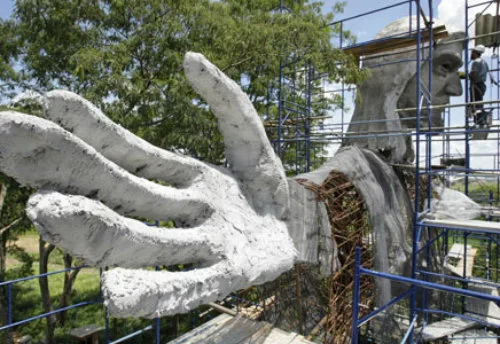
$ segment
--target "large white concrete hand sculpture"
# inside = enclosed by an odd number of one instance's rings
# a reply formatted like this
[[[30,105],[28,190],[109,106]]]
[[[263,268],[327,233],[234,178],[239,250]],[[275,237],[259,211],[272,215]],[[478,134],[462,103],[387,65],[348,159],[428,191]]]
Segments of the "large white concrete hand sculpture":
[[[288,212],[289,196],[286,178],[281,164],[272,151],[259,118],[249,99],[238,86],[200,54],[187,53],[184,62],[185,73],[191,84],[212,108],[224,138],[229,170],[216,167],[154,147],[111,121],[89,102],[70,92],[53,91],[44,96],[47,120],[15,112],[0,112],[0,170],[23,184],[39,189],[28,201],[27,212],[42,237],[92,265],[120,266],[103,273],[103,293],[112,315],[120,317],[134,316],[147,318],[189,311],[201,304],[220,299],[232,291],[271,280],[291,267],[296,257],[296,252],[284,221]],[[197,269],[181,272],[142,270],[137,268],[158,265],[171,265],[180,263],[197,263]],[[153,228],[125,216],[139,216],[154,220],[174,220],[178,229]],[[169,186],[156,185],[151,179],[165,181]]]

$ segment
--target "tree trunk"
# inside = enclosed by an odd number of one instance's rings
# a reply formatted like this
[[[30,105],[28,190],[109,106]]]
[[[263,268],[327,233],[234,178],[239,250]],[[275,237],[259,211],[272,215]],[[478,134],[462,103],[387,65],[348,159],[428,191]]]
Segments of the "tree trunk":
[[[56,246],[47,243],[40,238],[39,241],[39,251],[40,255],[39,266],[39,273],[43,274],[48,272],[48,261],[50,254]],[[45,277],[39,277],[39,283],[43,306],[44,312],[49,312],[53,310],[50,294],[48,279],[45,275]],[[55,330],[55,317],[52,315],[45,318],[47,323],[46,340],[46,344],[55,344],[54,332]]]
[[[7,286],[2,286],[0,289],[0,325],[6,325],[8,320],[8,303]],[[6,233],[2,233],[4,234],[0,234],[0,282],[5,282],[6,264]],[[12,330],[10,329],[5,331],[0,332],[0,341],[9,344],[13,343],[12,338]]]
[[[64,277],[64,282],[63,291],[60,299],[59,308],[65,307],[70,305],[72,300],[71,295],[73,285],[78,273],[81,270],[77,269],[78,270],[66,271]],[[69,254],[65,253],[63,257],[65,269],[68,269],[72,267],[73,258]],[[64,311],[57,314],[57,318],[60,325],[64,326],[67,316],[67,311]]]
[[[6,230],[0,230],[0,282],[5,282],[6,264],[6,244],[9,225]],[[4,325],[7,324],[8,304],[7,290],[7,286],[3,286],[5,287],[0,287],[0,325]],[[4,203],[7,193],[7,187],[4,183],[0,183],[0,220]],[[12,335],[12,330],[7,330],[0,334],[0,341],[10,344],[13,342]]]

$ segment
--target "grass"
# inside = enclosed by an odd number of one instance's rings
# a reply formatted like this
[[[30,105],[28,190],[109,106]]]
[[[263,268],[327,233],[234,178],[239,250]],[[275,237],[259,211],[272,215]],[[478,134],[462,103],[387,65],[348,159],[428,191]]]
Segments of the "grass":
[[[20,321],[44,313],[42,305],[38,278],[13,284],[12,288],[13,306],[13,322]],[[68,333],[71,329],[89,324],[104,325],[104,309],[102,304],[95,304],[68,311],[66,324],[62,327],[57,327],[55,334],[57,343],[71,343]],[[88,268],[80,271],[75,282],[72,294],[72,304],[86,301],[100,299],[100,285],[99,270],[94,268]],[[38,267],[39,237],[37,231],[28,231],[20,237],[14,244],[21,248],[33,258],[33,269],[35,274],[39,273]],[[46,327],[46,319],[39,319],[19,326],[15,329],[16,335],[29,335],[34,338],[35,342],[43,339]],[[64,282],[64,274],[56,274],[48,277],[49,288],[54,309],[58,308]],[[57,249],[52,252],[49,261],[48,270],[52,272],[64,269],[63,253]],[[12,271],[23,264],[11,256],[7,256],[7,269]]]
[[[14,302],[13,313],[13,320],[18,321],[44,313],[42,306],[39,288],[38,279],[32,279],[32,280],[16,283],[13,288],[13,298]],[[102,304],[95,304],[68,311],[68,317],[65,326],[57,328],[56,333],[56,339],[57,343],[71,343],[68,333],[73,328],[83,326],[89,324],[104,325],[104,310]],[[99,281],[99,273],[94,269],[87,271],[83,270],[77,277],[72,294],[72,302],[77,303],[90,300],[100,300]],[[18,327],[17,331],[24,335],[29,334],[37,340],[41,340],[44,335],[46,323],[45,319],[33,321]],[[56,274],[48,277],[49,287],[54,308],[57,308],[63,287],[63,274]],[[60,265],[51,264],[49,269],[53,271],[63,268]]]
[[[487,181],[477,179],[479,180],[470,180],[468,189],[469,193],[469,197],[481,204],[489,204],[489,199],[490,191],[492,192],[494,205],[496,205],[496,202],[499,198],[499,186],[496,181]],[[465,185],[463,181],[455,183],[451,188],[461,192],[465,192]]]
[[[44,313],[42,304],[38,278],[16,283],[12,286],[13,304],[13,322],[20,321]],[[90,324],[105,326],[105,312],[102,302],[77,308],[68,311],[65,325],[56,327],[55,335],[57,343],[71,343],[70,330],[76,328]],[[80,271],[75,281],[72,293],[72,304],[88,301],[100,300],[100,285],[99,270],[95,268],[87,268]],[[39,237],[36,231],[28,231],[14,243],[25,250],[34,260],[33,267],[34,273],[38,274],[38,241]],[[46,319],[39,319],[19,326],[15,329],[16,335],[31,335],[36,341],[41,341],[45,337]],[[60,273],[48,276],[49,288],[54,309],[58,309],[64,282],[64,274]],[[48,270],[52,272],[64,269],[63,254],[60,250],[56,249],[50,255]],[[13,257],[8,256],[7,269],[16,269],[22,264]],[[124,335],[132,331],[122,326],[115,330],[113,335],[120,336]],[[131,327],[141,327],[143,320],[132,321]],[[137,343],[143,342],[139,337]],[[103,333],[100,339],[104,339]]]
[[[42,304],[38,278],[16,283],[12,286],[13,302],[13,322],[20,321],[44,313]],[[56,343],[66,344],[73,343],[69,332],[73,329],[92,324],[99,326],[105,326],[105,309],[102,303],[97,303],[76,308],[68,311],[65,326],[56,325],[55,336]],[[88,301],[100,300],[100,284],[99,269],[93,268],[85,268],[80,271],[75,281],[72,293],[72,304]],[[160,324],[162,342],[173,339],[179,335],[190,330],[192,326],[197,325],[201,320],[194,313],[162,318]],[[134,319],[120,319],[110,318],[110,337],[112,341],[139,330],[149,325],[154,325],[154,320]],[[14,244],[24,249],[34,260],[33,266],[34,274],[38,274],[38,243],[39,237],[37,232],[33,230],[25,233]],[[15,336],[31,335],[34,339],[36,344],[44,339],[46,328],[46,318],[20,325],[14,329]],[[58,308],[64,282],[64,274],[60,273],[48,276],[49,288],[54,309]],[[60,250],[56,249],[50,254],[48,269],[51,272],[64,269],[63,255]],[[155,333],[154,329],[126,341],[131,344],[148,343],[155,343]],[[8,255],[7,268],[13,271],[22,264],[13,257]],[[100,342],[104,342],[105,337],[104,330],[100,335]]]

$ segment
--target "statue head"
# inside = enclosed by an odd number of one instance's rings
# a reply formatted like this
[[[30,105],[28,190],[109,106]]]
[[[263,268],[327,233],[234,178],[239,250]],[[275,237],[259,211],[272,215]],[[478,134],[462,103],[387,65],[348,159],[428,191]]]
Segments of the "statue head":
[[[400,109],[411,109],[416,107],[417,103],[416,99],[417,77],[416,46],[408,48],[404,48],[367,58],[364,65],[371,70],[371,76],[358,88],[359,96],[344,144],[357,146],[377,151],[394,163],[411,163],[414,159],[414,154],[411,129],[416,128],[416,110],[396,111]],[[462,66],[463,39],[463,32],[457,32],[449,35],[446,39],[438,40],[433,50],[432,61],[432,105],[448,104],[451,96],[460,96],[463,91],[457,70]],[[376,38],[393,37],[408,34],[411,20],[412,30],[416,30],[416,17],[407,17],[398,20],[388,25],[377,34]],[[436,109],[429,112],[421,111],[421,128],[428,127],[430,118],[430,126],[439,130],[443,125],[442,114],[444,109]],[[421,79],[424,85],[428,85],[430,63],[428,61],[429,49],[424,49],[426,61],[421,64]]]

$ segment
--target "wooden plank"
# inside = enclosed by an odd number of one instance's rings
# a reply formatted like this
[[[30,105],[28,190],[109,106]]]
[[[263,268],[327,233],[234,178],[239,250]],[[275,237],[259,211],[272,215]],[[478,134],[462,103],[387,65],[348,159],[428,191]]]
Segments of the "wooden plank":
[[[456,335],[448,339],[450,344],[497,344],[497,337],[491,332],[487,332],[483,330],[479,330],[469,330]]]
[[[445,259],[444,267],[454,274],[458,276],[464,277],[471,277],[473,271],[474,261],[477,250],[470,245],[467,245],[467,249],[465,254],[464,253],[464,244],[458,243],[453,244],[453,245]],[[456,259],[458,261],[451,265],[450,258]],[[465,276],[464,275],[464,262],[466,262],[466,267]],[[466,256],[464,260],[464,255]]]
[[[105,328],[101,326],[97,326],[93,324],[85,326],[79,328],[73,329],[68,333],[73,337],[77,339],[86,339],[99,332],[105,329]]]
[[[222,314],[217,317],[167,344],[312,344],[312,342],[308,341],[302,336],[295,333],[286,332],[275,328],[270,324],[266,322],[259,322],[244,318],[240,316],[232,317],[226,314]]]
[[[351,47],[347,47],[344,51],[353,55],[357,57],[363,56],[367,56],[392,51],[403,48],[414,46],[416,45],[416,34],[414,34],[414,37],[394,38],[357,46]],[[439,39],[443,38],[448,37],[448,33],[444,25],[442,25],[433,29],[433,35],[434,39]],[[426,30],[422,30],[423,38],[425,42],[429,42],[429,32]]]
[[[467,231],[476,232],[484,232],[498,234],[500,233],[500,222],[485,221],[477,220],[455,220],[451,219],[439,220],[433,220],[427,219],[421,222],[424,225],[428,225],[440,227],[445,228],[455,228]]]
[[[432,323],[424,327],[422,331],[423,339],[426,341],[431,341],[450,336],[468,329],[475,326],[475,322],[470,321],[457,317],[453,317],[438,322]]]

